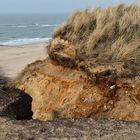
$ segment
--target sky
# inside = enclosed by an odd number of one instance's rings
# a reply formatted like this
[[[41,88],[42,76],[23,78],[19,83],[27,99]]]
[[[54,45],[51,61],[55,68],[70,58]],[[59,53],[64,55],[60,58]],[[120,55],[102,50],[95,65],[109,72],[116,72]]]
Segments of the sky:
[[[130,4],[135,2],[140,3],[140,0],[0,0],[0,13],[70,13],[78,9],[82,9],[98,7],[106,7],[110,5],[122,3],[125,3]]]

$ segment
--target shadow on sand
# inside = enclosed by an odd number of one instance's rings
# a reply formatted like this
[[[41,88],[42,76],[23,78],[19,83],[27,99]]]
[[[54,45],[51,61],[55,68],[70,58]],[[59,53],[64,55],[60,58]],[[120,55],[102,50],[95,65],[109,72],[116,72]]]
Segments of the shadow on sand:
[[[9,87],[7,83],[9,82],[9,80],[8,78],[4,76],[4,73],[1,68],[0,71],[0,116],[7,117],[12,119],[21,120],[25,120],[32,119],[32,114],[31,108],[32,98],[26,93],[25,92],[18,89],[12,88],[14,87]]]

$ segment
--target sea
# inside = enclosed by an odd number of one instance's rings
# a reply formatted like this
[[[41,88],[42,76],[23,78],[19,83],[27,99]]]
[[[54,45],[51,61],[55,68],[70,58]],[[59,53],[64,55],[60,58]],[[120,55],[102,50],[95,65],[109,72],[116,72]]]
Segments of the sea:
[[[0,14],[0,45],[21,45],[40,42],[47,42],[51,37],[52,33],[55,28],[61,24],[67,19],[68,15],[69,14]]]

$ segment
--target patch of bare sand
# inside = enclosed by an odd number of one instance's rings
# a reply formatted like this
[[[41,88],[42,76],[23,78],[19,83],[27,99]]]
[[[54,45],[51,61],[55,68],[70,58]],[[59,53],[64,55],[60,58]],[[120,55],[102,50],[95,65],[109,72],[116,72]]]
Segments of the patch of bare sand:
[[[4,71],[4,75],[8,77],[13,78],[17,76],[21,71],[21,70],[25,68],[27,64],[29,64],[37,60],[41,60],[46,58],[47,56],[46,50],[45,48],[47,45],[47,43],[43,42],[45,43],[38,43],[25,45],[17,46],[0,46],[0,68]]]

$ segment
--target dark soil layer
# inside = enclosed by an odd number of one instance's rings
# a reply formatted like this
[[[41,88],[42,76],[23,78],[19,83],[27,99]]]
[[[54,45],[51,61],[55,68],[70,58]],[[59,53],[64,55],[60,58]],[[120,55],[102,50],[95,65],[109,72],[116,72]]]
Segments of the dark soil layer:
[[[24,92],[18,89],[10,88],[5,86],[6,82],[6,79],[3,78],[5,77],[1,78],[0,79],[1,79],[0,88],[0,116],[6,116],[12,119],[22,120],[27,119],[32,119],[32,113],[31,108],[32,98]]]

